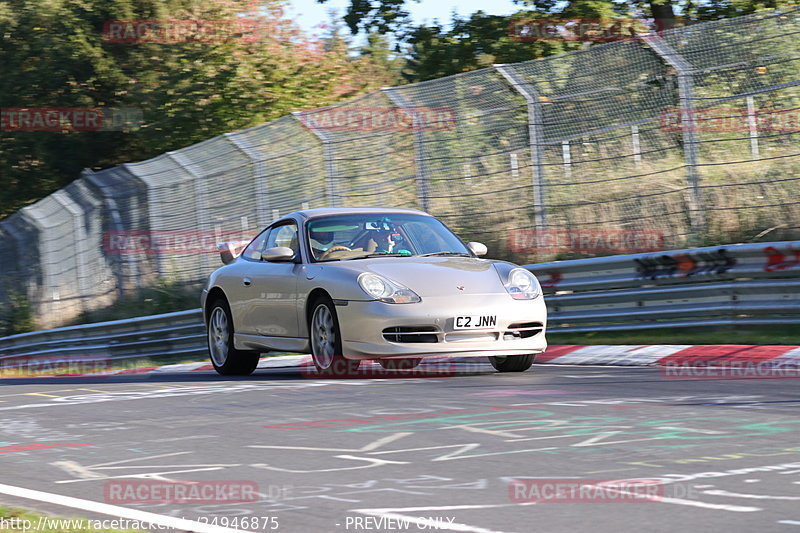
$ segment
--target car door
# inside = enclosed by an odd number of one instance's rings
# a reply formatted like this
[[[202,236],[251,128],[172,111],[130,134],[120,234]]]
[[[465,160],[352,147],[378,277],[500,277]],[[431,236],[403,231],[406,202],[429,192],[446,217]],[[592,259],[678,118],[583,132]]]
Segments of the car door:
[[[217,279],[217,283],[223,288],[227,296],[232,314],[235,330],[237,334],[253,335],[257,334],[252,323],[247,322],[253,314],[253,307],[256,303],[255,297],[255,291],[251,290],[251,274],[256,263],[261,261],[261,253],[264,249],[271,228],[267,228],[254,239],[245,249],[242,253],[240,259],[236,261],[223,270]]]
[[[284,246],[294,250],[296,259],[300,257],[296,223],[292,221],[274,226],[266,233],[259,250],[251,250],[249,255],[245,256],[247,268],[242,277],[241,292],[243,296],[242,318],[240,333],[282,337],[297,337],[299,333],[297,310],[297,277],[301,270],[300,261],[274,262],[260,260],[260,252],[273,247]]]

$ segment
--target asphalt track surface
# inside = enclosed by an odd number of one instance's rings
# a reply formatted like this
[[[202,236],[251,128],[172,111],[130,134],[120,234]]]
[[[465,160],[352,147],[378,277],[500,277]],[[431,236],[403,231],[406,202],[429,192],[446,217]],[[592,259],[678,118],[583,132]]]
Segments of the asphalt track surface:
[[[383,531],[550,532],[690,531],[800,532],[800,390],[796,379],[704,380],[666,380],[657,368],[552,366],[542,364],[523,374],[498,374],[484,364],[433,369],[425,377],[326,379],[296,369],[260,370],[248,379],[222,379],[212,372],[113,377],[11,379],[0,381],[0,440],[0,503],[25,507],[55,515],[110,519],[116,509],[128,509],[243,530],[294,532]],[[223,502],[219,494],[199,502],[137,502],[131,493],[115,492],[147,482],[163,486],[187,481],[201,487],[226,482],[257,488],[256,496],[237,503]],[[7,494],[19,488],[78,498],[94,510],[79,510],[49,503],[54,497],[23,498]],[[648,500],[635,499],[637,485],[613,480],[648,478]],[[595,491],[569,492],[577,480]],[[95,513],[94,502],[116,505]]]

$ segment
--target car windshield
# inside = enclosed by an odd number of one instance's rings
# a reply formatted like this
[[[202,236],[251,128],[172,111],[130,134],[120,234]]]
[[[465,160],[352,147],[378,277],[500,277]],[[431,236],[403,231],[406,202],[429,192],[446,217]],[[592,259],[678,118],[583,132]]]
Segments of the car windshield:
[[[308,239],[312,258],[317,261],[351,260],[382,256],[452,255],[468,256],[472,255],[461,240],[439,221],[433,217],[413,214],[348,214],[315,218],[307,223]]]

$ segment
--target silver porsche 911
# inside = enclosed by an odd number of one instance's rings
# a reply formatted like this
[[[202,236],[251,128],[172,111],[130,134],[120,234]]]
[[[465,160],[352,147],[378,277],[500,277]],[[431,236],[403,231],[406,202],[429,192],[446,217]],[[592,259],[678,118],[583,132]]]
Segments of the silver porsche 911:
[[[292,213],[271,224],[250,243],[226,243],[218,246],[224,264],[211,275],[201,297],[213,367],[222,375],[249,375],[257,366],[260,353],[268,351],[309,352],[319,374],[353,374],[362,360],[378,360],[384,368],[412,368],[426,357],[459,356],[486,356],[499,372],[519,372],[527,370],[545,346],[546,310],[538,280],[527,270],[507,262],[478,258],[487,253],[486,246],[476,242],[464,243],[439,220],[423,212],[404,209],[342,208],[305,210]]]

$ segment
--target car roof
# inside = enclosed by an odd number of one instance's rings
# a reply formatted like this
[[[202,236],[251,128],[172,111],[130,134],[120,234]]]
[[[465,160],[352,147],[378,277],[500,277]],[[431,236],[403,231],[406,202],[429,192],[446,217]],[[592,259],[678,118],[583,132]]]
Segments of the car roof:
[[[315,218],[323,216],[350,214],[414,214],[428,216],[432,216],[427,213],[415,209],[397,208],[365,207],[347,207],[345,208],[321,208],[302,210],[287,214],[285,218],[297,216],[307,219]]]

